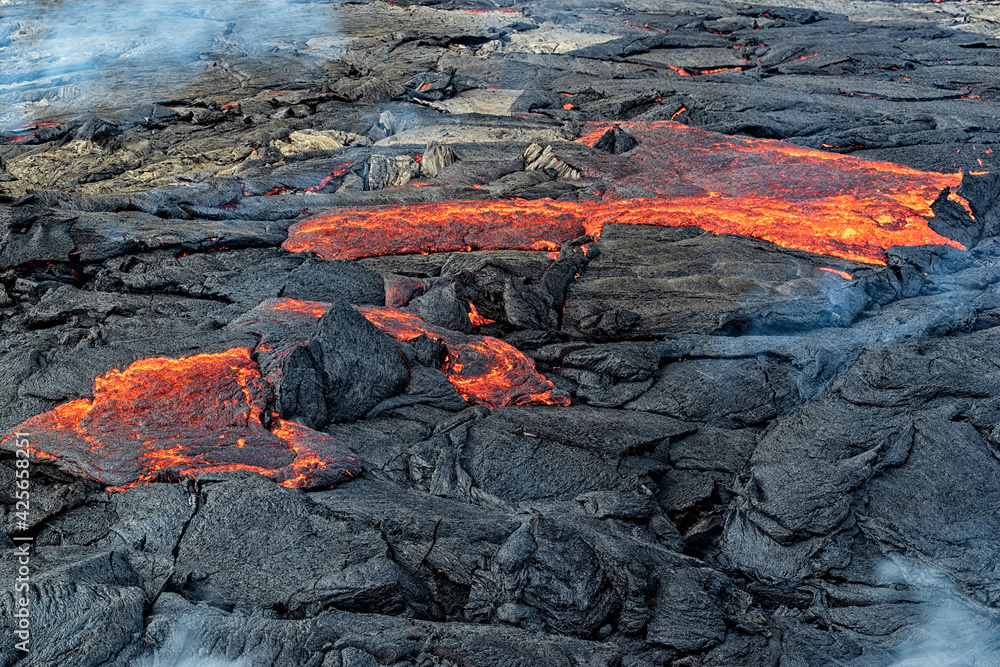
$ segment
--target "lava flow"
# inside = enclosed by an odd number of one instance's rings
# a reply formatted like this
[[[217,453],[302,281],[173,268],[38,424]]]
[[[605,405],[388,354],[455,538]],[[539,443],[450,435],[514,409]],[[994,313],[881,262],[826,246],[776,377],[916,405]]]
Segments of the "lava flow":
[[[440,341],[448,349],[447,360],[441,369],[459,394],[472,403],[494,407],[513,405],[570,405],[569,397],[536,371],[533,362],[514,347],[493,337],[469,335],[430,325],[411,313],[395,308],[354,306],[370,321],[392,337],[405,342],[424,334]],[[257,333],[263,338],[254,353],[269,381],[278,382],[281,362],[294,348],[305,343],[316,321],[331,307],[331,303],[282,298],[267,300],[230,327],[238,330]],[[480,324],[488,322],[483,318]]]
[[[433,339],[439,339],[448,351],[447,359],[442,369],[459,394],[468,401],[493,408],[510,405],[546,405],[569,406],[570,396],[557,389],[535,370],[533,362],[511,345],[493,337],[467,335],[428,324],[412,313],[392,308],[357,306],[358,311],[385,332],[398,340],[407,341],[424,334]]]
[[[885,249],[895,245],[947,244],[964,250],[964,246],[931,230],[926,219],[934,216],[930,206],[943,189],[960,186],[962,175],[924,172],[899,165],[808,149],[778,141],[726,136],[667,121],[618,123],[640,144],[621,156],[607,155],[589,169],[591,177],[602,172],[616,172],[613,183],[605,190],[602,201],[460,201],[338,210],[316,215],[292,226],[283,247],[292,251],[314,251],[326,259],[349,259],[381,255],[483,249],[548,249],[583,233],[598,235],[605,223],[677,226],[695,225],[716,233],[739,234],[768,240],[778,245],[868,263],[885,264]],[[578,142],[593,145],[612,126],[594,123]],[[949,197],[968,209],[967,201],[950,192]]]
[[[157,357],[138,360],[122,371],[114,369],[95,379],[92,399],[74,400],[22,422],[16,430],[29,433],[32,451],[38,458],[53,460],[62,469],[120,490],[174,476],[219,471],[248,471],[267,476],[286,486],[296,488],[326,488],[356,475],[361,470],[352,453],[330,436],[278,420],[269,432],[260,419],[271,393],[246,347],[236,347],[220,353],[199,354],[177,359]],[[11,441],[6,439],[0,445],[9,449]]]
[[[411,254],[436,252],[507,249],[530,250],[551,250],[585,233],[581,208],[573,203],[557,201],[456,201],[452,202],[380,206],[361,209],[341,209],[312,216],[293,225],[282,247],[292,252],[313,251],[325,259],[353,259],[390,254]]]

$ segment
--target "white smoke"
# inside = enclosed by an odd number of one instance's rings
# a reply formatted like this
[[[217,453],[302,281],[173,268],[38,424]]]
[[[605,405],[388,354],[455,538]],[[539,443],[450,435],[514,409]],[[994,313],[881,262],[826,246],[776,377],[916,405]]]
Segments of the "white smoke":
[[[184,85],[192,82],[219,57],[244,57],[267,53],[285,53],[300,60],[308,58],[306,41],[313,37],[334,35],[338,27],[337,12],[327,4],[294,3],[289,0],[169,0],[0,0],[0,127],[59,113],[92,111],[99,107],[122,108],[145,102],[170,99]]]
[[[995,611],[974,602],[963,596],[944,573],[899,562],[885,564],[882,573],[887,580],[906,585],[927,595],[928,601],[923,604],[925,610],[920,622],[914,627],[896,652],[896,660],[890,667],[1000,667],[1000,622]]]
[[[251,667],[246,661],[236,661],[213,657],[209,656],[207,651],[199,647],[186,624],[182,621],[172,628],[169,639],[160,647],[154,650],[153,654],[136,662],[133,667]]]

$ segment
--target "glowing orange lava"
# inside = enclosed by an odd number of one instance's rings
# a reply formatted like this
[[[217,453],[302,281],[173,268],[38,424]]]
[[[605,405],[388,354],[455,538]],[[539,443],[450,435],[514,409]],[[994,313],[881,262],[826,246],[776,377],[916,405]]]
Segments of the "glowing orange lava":
[[[293,225],[283,246],[290,251],[313,251],[328,259],[479,249],[552,249],[582,233],[598,236],[604,224],[696,225],[712,232],[753,236],[784,246],[868,263],[885,264],[884,250],[893,245],[945,244],[964,249],[960,244],[931,230],[926,219],[934,216],[930,206],[944,188],[957,188],[962,175],[924,172],[899,165],[810,149],[778,141],[726,136],[667,121],[614,123],[636,138],[638,145],[623,155],[596,156],[586,170],[589,176],[610,178],[602,201],[464,201],[338,210],[314,216]],[[592,123],[579,142],[592,146],[613,124]],[[948,197],[969,210],[967,201],[951,192]]]
[[[272,427],[271,432],[286,442],[296,454],[295,459],[286,467],[273,472],[270,476],[281,485],[292,488],[317,488],[331,486],[339,482],[356,476],[360,471],[360,465],[355,457],[333,437],[292,422],[278,420]]]
[[[17,429],[29,433],[33,451],[38,457],[55,460],[61,469],[120,490],[157,480],[168,470],[179,476],[210,472],[243,470],[266,475],[287,486],[302,488],[329,486],[357,474],[360,468],[350,452],[330,437],[296,425],[279,423],[270,431],[261,423],[261,416],[271,394],[247,348],[237,347],[218,353],[199,354],[177,359],[157,357],[138,360],[121,371],[114,369],[95,379],[92,399],[73,400],[23,422]],[[8,446],[9,439],[0,441],[0,446]]]
[[[584,233],[584,221],[579,207],[571,202],[549,201],[456,201],[383,206],[360,209],[341,209],[312,216],[293,225],[282,247],[292,252],[313,251],[325,259],[353,259],[390,254],[411,254],[433,252],[509,249],[532,250],[541,242],[555,247]]]
[[[496,338],[485,336],[470,336],[428,324],[415,315],[399,309],[355,306],[367,319],[398,340],[407,341],[424,334],[433,339],[439,339],[448,351],[448,357],[442,369],[459,394],[471,402],[492,407],[512,405],[551,405],[566,406],[570,404],[569,396],[556,388],[535,370],[534,363],[514,347]]]
[[[468,303],[470,309],[469,318],[473,327],[480,327],[495,322],[494,320],[486,318],[480,315],[472,302]]]
[[[690,77],[716,73],[726,71],[742,71],[743,68],[739,66],[733,67],[725,67],[699,70],[676,66],[668,65],[666,67],[685,77]]]

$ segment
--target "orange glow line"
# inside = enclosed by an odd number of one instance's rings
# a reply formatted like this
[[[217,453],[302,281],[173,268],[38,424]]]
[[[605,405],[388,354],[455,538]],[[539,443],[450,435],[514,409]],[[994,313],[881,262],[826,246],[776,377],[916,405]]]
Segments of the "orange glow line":
[[[668,68],[674,71],[683,76],[688,77],[695,75],[683,68],[677,66],[667,65]]]
[[[743,67],[739,66],[731,67],[726,67],[698,70],[691,70],[687,68],[669,65],[665,66],[683,76],[689,77],[717,73],[727,71],[742,71]]]
[[[847,280],[852,280],[853,276],[848,272],[826,267],[815,267],[819,270],[835,274]]]

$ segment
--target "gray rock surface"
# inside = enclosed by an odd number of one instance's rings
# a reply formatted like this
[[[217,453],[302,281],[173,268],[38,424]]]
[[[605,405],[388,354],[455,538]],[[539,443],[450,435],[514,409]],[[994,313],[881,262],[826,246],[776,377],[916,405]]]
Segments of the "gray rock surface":
[[[996,173],[999,10],[992,3],[784,0],[780,6],[692,1],[371,2],[61,3],[9,0],[0,19],[0,591],[0,666],[23,666],[644,667],[995,665],[1000,651],[997,505],[1000,501],[1000,182]],[[512,250],[397,255],[333,262],[280,249],[291,225],[326,210],[427,202],[547,201],[580,205],[650,194],[627,181],[646,168],[669,176],[675,163],[640,164],[628,123],[662,121],[940,172],[965,172],[958,190],[931,193],[930,229],[961,244],[888,247],[885,266],[838,259],[701,228],[606,224],[600,235]],[[20,471],[6,436],[23,421],[94,392],[94,378],[149,357],[182,357],[245,346],[261,371],[261,426],[292,422],[321,429],[354,452],[360,475],[333,488],[289,489],[249,470],[165,474],[146,485],[115,492],[35,458],[27,519],[11,495]],[[432,335],[397,342],[351,306],[395,307],[436,327],[512,344],[572,405],[471,406],[450,379],[454,359]],[[13,648],[17,537],[31,537],[31,651]],[[607,128],[591,146],[575,141],[596,122]]]

